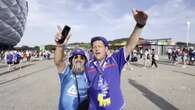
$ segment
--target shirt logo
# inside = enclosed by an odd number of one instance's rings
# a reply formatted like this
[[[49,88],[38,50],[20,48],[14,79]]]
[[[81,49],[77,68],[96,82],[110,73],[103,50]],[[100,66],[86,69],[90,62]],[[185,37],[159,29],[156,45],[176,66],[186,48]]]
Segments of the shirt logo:
[[[105,107],[110,105],[111,103],[111,101],[109,93],[109,89],[107,81],[101,76],[103,75],[99,75],[98,88],[99,90],[97,91],[99,91],[97,99],[99,103],[100,108],[101,107]]]
[[[77,94],[77,90],[75,85],[73,85],[68,89],[67,94],[67,95],[71,96],[75,96],[76,98]]]

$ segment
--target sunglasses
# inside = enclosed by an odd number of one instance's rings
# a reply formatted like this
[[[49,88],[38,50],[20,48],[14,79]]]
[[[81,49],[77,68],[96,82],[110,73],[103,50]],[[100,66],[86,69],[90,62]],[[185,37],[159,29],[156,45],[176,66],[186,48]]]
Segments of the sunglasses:
[[[81,55],[77,55],[73,57],[75,60],[85,60],[85,57]]]

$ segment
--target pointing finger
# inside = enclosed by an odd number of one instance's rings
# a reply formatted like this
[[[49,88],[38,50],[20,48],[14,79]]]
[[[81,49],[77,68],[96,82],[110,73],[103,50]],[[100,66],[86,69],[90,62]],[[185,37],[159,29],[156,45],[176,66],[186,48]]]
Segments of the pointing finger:
[[[57,25],[58,31],[61,32],[62,32],[62,29],[60,25]]]
[[[137,9],[136,11],[133,7],[132,11],[133,15],[136,15],[137,13]]]

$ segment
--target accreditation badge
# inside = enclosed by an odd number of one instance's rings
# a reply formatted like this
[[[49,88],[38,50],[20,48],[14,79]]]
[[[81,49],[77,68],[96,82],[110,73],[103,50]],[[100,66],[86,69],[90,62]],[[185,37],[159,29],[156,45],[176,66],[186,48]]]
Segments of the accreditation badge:
[[[111,103],[111,101],[109,93],[109,87],[107,82],[103,77],[102,75],[99,75],[98,84],[98,92],[97,99],[99,103],[100,108],[101,107],[105,107],[110,105]]]

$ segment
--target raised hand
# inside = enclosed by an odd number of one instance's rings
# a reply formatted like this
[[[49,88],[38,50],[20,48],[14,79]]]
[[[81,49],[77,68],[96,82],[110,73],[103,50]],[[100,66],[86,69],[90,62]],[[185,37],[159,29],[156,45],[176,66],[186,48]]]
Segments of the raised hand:
[[[133,13],[134,18],[138,26],[141,27],[145,26],[146,22],[148,18],[148,16],[145,12],[138,10],[133,9],[132,11]]]
[[[59,43],[58,41],[62,39],[62,33],[61,35],[62,29],[59,25],[57,25],[58,31],[56,34],[55,39],[56,44],[59,45],[67,45],[69,38],[70,40],[71,34],[66,37],[63,43]]]

